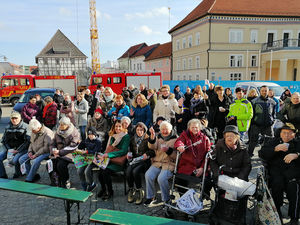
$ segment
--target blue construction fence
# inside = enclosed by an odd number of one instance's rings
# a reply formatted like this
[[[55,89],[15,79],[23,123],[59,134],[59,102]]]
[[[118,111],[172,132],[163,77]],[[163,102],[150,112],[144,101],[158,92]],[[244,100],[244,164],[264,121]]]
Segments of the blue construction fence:
[[[164,86],[165,85],[169,85],[172,92],[176,85],[179,85],[182,92],[185,93],[186,88],[189,87],[192,89],[197,85],[201,85],[202,88],[205,84],[205,80],[193,81],[195,80],[173,80],[171,81],[163,81]],[[284,88],[288,88],[292,93],[295,92],[300,92],[300,81],[254,81],[256,82],[269,82],[276,83],[279,85]],[[225,88],[231,88],[234,92],[234,90],[236,83],[243,82],[253,82],[253,81],[243,80],[235,81],[227,80],[223,80],[217,81],[219,80],[215,81],[210,81],[210,82],[215,84],[216,85],[220,85]]]

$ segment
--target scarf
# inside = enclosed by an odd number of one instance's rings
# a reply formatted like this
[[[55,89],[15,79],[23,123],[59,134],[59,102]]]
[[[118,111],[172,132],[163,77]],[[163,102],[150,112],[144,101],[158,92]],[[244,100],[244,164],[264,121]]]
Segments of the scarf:
[[[52,103],[46,105],[43,110],[43,118],[47,117],[46,116],[46,113],[48,109],[54,102],[50,102]]]
[[[116,110],[115,113],[116,111],[116,115],[118,115],[120,110],[125,106],[125,105],[124,101],[120,106],[116,104],[115,105]]]
[[[169,97],[169,95],[167,96],[162,95],[163,100],[164,99],[168,99]]]
[[[147,100],[148,100],[154,95],[152,94],[148,94],[147,96]]]
[[[203,99],[201,97],[198,99],[192,98],[191,101],[190,111],[193,113],[194,108],[199,104],[201,103]]]
[[[164,141],[168,141],[173,137],[175,136],[176,138],[175,132],[174,134],[174,130],[173,129],[169,135],[165,137],[166,136],[161,135],[161,133],[159,133],[159,138],[160,138]]]
[[[103,96],[106,102],[108,102],[112,101],[113,98],[113,94],[109,95],[111,96],[106,96],[105,93]]]
[[[136,144],[137,148],[137,152],[138,154],[139,147],[142,142],[144,139],[145,134],[144,132],[143,136],[139,137],[139,136],[136,135],[138,134],[134,134],[134,140]]]

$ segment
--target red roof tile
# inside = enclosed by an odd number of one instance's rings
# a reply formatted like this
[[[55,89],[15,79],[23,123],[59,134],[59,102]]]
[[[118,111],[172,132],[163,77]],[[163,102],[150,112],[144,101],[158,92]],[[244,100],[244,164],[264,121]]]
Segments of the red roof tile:
[[[119,56],[119,60],[121,58],[126,58],[130,57],[134,54],[140,49],[145,46],[147,46],[147,44],[146,43],[142,43],[140,44],[139,44],[132,46],[120,57]]]
[[[171,33],[180,28],[208,14],[214,14],[221,15],[219,14],[228,15],[237,15],[260,16],[279,16],[296,17],[300,17],[300,5],[299,0],[283,0],[285,1],[277,0],[263,0],[265,1],[257,0],[203,0],[199,5],[180,22],[168,32]]]
[[[167,43],[162,44],[155,49],[144,61],[148,61],[150,60],[162,58],[166,57],[170,57],[172,53],[172,44],[171,42],[167,42]]]
[[[135,57],[144,55],[146,57],[150,54],[151,54],[152,51],[160,45],[158,44],[153,44],[155,45],[147,46],[142,48],[133,55],[130,57]]]

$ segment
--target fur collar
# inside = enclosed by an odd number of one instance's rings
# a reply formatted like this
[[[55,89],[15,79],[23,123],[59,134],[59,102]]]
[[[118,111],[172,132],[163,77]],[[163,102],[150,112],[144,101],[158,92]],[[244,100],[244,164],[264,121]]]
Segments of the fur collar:
[[[140,106],[142,108],[143,108],[148,105],[148,101],[149,100],[145,99]],[[132,102],[132,106],[135,108],[137,108],[137,102],[136,104],[137,95]]]
[[[171,92],[168,98],[169,99],[174,99],[175,97],[176,96],[172,93]],[[161,93],[159,96],[159,100],[164,100],[162,97]]]

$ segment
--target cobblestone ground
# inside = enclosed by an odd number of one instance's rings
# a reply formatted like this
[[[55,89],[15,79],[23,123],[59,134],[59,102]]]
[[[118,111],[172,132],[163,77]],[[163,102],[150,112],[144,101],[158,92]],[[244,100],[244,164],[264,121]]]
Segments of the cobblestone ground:
[[[25,194],[9,191],[0,190],[0,225],[57,225],[66,224],[66,214],[64,210],[64,202],[61,200]],[[81,224],[90,224],[89,218],[94,211],[99,208],[118,210],[146,215],[164,217],[164,212],[162,204],[149,208],[142,205],[131,204],[127,203],[127,198],[124,194],[124,185],[122,176],[114,176],[113,181],[114,197],[110,200],[105,202],[96,198],[95,193],[86,203],[80,204]],[[2,105],[3,115],[0,124],[0,137],[1,139],[5,127],[9,120],[8,116],[11,110],[11,107],[3,107]],[[69,165],[72,187],[80,190],[79,180],[75,169],[73,165]],[[48,174],[45,168],[45,162],[43,162],[39,170],[39,174],[41,175],[41,180],[37,183],[45,184],[49,184],[49,179]],[[208,214],[209,202],[204,202],[207,203],[205,210],[197,216],[196,221],[200,223],[207,224],[208,222]],[[255,183],[257,168],[261,165],[256,156],[253,160],[253,168],[251,174],[251,180]],[[77,223],[77,212],[76,207],[72,207],[71,213],[72,223]],[[176,219],[187,220],[187,216],[184,214],[176,212]],[[13,169],[8,167],[7,168],[7,172],[9,176],[13,176]],[[25,180],[25,176],[17,179],[21,181]],[[252,218],[252,215],[248,213],[247,219]]]

